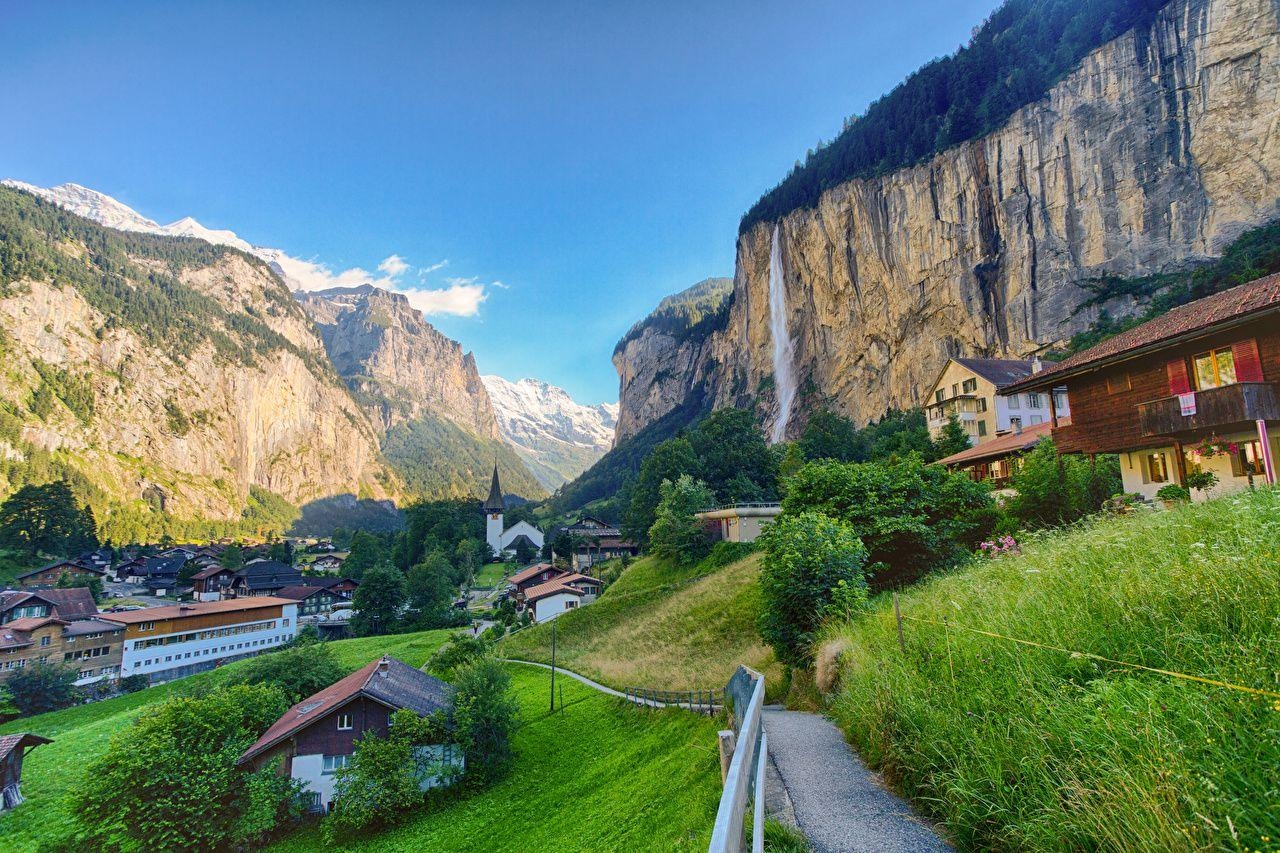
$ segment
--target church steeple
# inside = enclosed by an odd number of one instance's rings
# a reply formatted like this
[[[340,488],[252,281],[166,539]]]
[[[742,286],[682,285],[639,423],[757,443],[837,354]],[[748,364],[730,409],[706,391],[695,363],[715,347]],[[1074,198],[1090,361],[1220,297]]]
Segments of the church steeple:
[[[489,495],[483,506],[484,511],[488,513],[502,513],[504,509],[503,493],[500,485],[497,464],[495,463]]]

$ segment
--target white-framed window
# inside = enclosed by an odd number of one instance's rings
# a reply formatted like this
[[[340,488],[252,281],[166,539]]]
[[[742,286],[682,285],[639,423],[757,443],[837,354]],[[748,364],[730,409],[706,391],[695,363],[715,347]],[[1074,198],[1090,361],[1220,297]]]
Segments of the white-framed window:
[[[340,731],[345,731],[352,730],[353,726],[353,719],[351,713],[340,713],[337,718],[337,729]]]
[[[1028,404],[1029,408],[1037,409],[1042,407],[1041,395],[1036,392],[1028,392]]]
[[[1012,394],[1007,397],[1009,409],[1020,409],[1020,394]]]
[[[1061,412],[1069,408],[1067,393],[1064,391],[1054,391],[1053,396],[1055,409],[1059,412]]]
[[[333,774],[339,769],[349,766],[351,756],[347,755],[326,755],[322,757],[322,774]]]

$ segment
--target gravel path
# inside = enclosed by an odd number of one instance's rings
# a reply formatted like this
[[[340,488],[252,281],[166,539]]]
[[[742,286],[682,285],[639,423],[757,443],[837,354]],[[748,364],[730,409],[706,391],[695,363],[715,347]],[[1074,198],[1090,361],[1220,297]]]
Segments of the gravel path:
[[[852,850],[875,853],[948,851],[952,849],[929,826],[912,813],[909,805],[884,787],[880,780],[861,763],[833,723],[818,714],[767,708],[763,711],[769,750],[791,802],[799,826],[817,853],[845,853]]]

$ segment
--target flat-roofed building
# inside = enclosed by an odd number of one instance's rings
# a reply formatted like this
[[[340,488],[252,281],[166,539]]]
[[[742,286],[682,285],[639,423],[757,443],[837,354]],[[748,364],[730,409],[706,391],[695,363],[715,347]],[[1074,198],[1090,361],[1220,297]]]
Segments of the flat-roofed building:
[[[696,514],[707,529],[713,540],[743,543],[753,543],[766,526],[774,521],[781,513],[781,506],[777,503],[764,502],[736,504],[704,511]]]
[[[213,668],[223,663],[279,648],[294,638],[297,630],[297,601],[259,595],[251,598],[184,604],[117,613],[104,613],[98,618],[125,626],[122,675],[147,675],[153,684],[184,677]]]

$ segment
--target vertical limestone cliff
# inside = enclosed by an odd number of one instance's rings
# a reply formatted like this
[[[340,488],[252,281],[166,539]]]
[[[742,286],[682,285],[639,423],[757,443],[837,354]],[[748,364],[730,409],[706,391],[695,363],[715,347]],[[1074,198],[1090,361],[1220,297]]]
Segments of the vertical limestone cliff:
[[[997,131],[880,178],[851,180],[824,192],[816,208],[793,210],[780,222],[790,332],[795,342],[801,400],[788,432],[795,435],[807,409],[825,402],[861,421],[877,418],[889,407],[918,405],[947,358],[954,354],[1023,357],[1064,341],[1093,322],[1101,306],[1080,307],[1094,294],[1083,285],[1105,276],[1135,276],[1174,270],[1214,256],[1240,232],[1276,217],[1280,193],[1280,4],[1275,0],[1177,0],[1161,10],[1152,26],[1132,31],[1098,48],[1042,99],[1018,111]],[[681,394],[706,393],[715,405],[757,406],[766,423],[776,417],[769,315],[769,261],[772,223],[761,222],[740,236],[732,298],[723,324],[710,334],[663,348],[623,350],[616,361],[622,381],[619,438],[624,438],[682,402]],[[1135,310],[1133,303],[1103,305],[1114,314]]]

